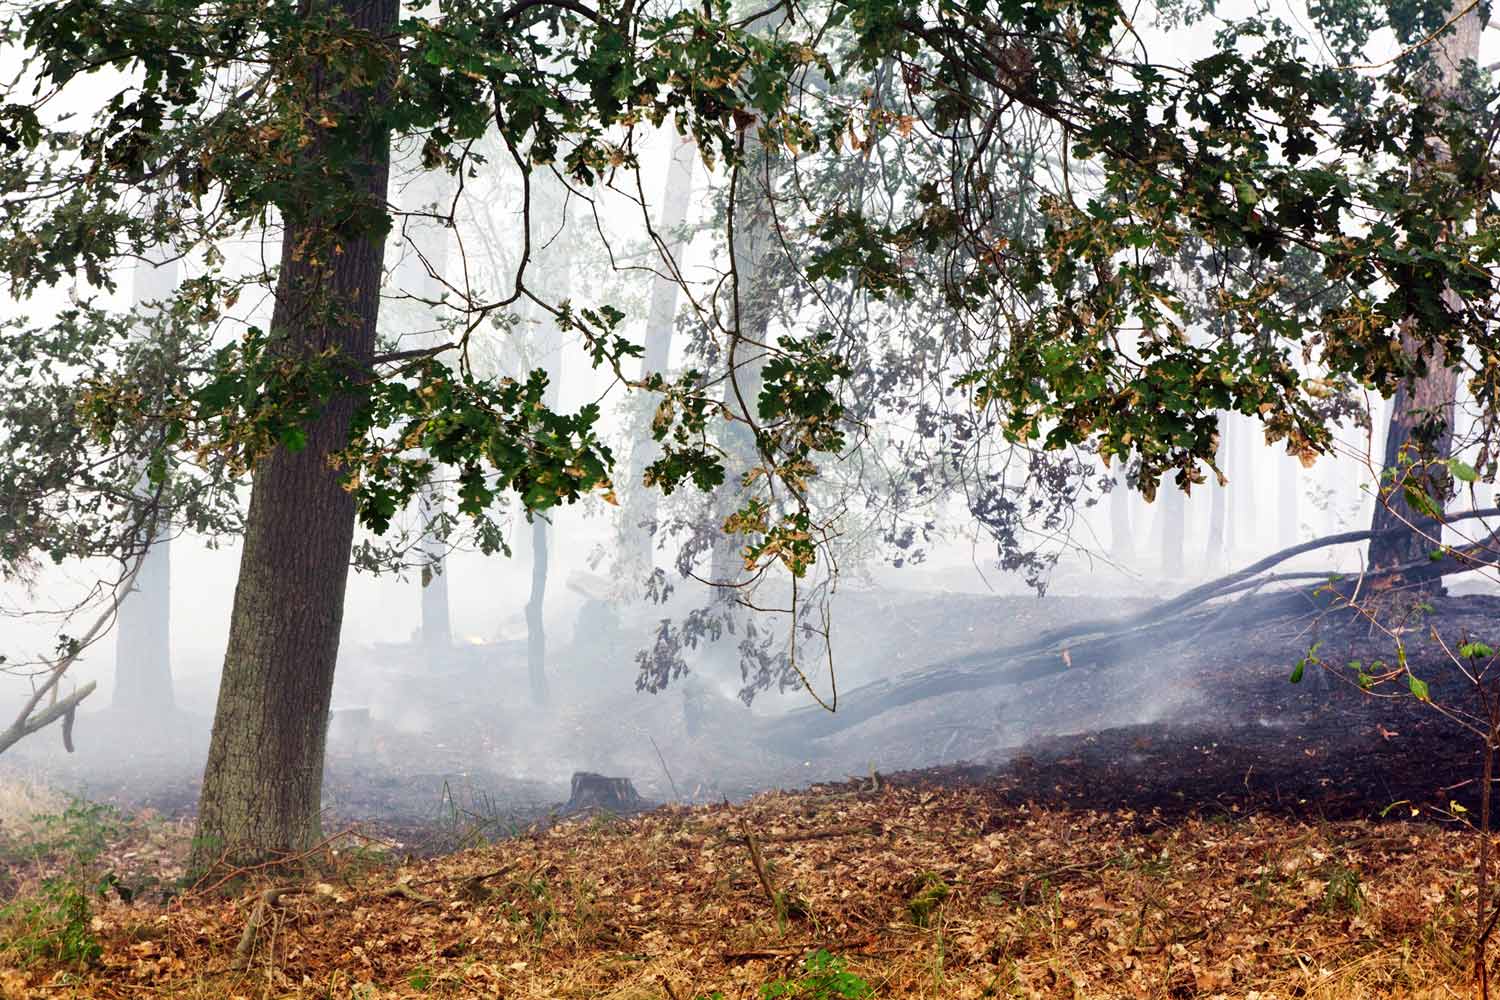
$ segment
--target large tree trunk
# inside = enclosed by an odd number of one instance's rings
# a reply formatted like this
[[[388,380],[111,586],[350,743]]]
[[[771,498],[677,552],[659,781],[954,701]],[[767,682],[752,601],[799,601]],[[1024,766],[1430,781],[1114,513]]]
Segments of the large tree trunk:
[[[645,469],[659,451],[649,434],[649,424],[645,432],[632,446],[628,499],[624,519],[625,544],[636,563],[627,565],[630,570],[648,571],[652,564],[657,510],[657,492],[642,485]],[[672,260],[680,267],[686,244],[684,229],[693,186],[693,170],[697,146],[690,136],[674,139],[660,213],[656,228]],[[659,274],[653,280],[652,295],[645,334],[641,378],[666,371],[669,365],[679,290],[679,283],[663,263]]]
[[[168,525],[159,524],[154,537],[138,539],[148,550],[135,576],[130,594],[120,603],[116,628],[116,654],[112,707],[140,721],[152,722],[174,707],[170,646],[170,590],[171,568]],[[179,277],[176,261],[158,264],[147,261],[137,267],[134,279],[134,296],[137,307],[163,302],[173,294]],[[154,492],[143,476],[138,493],[146,496]]]
[[[1408,502],[1401,484],[1409,480],[1442,504],[1450,486],[1441,473],[1426,481],[1418,474],[1407,480],[1408,470],[1419,470],[1426,464],[1450,457],[1458,374],[1438,348],[1427,360],[1426,374],[1398,387],[1393,403],[1384,452],[1385,481],[1381,484],[1384,496],[1373,512],[1372,529],[1377,531],[1410,525],[1415,529],[1395,535],[1377,535],[1369,547],[1369,568],[1381,569],[1416,561],[1435,547],[1442,528],[1436,520],[1420,515]],[[1486,18],[1483,7],[1452,0],[1447,14],[1454,24],[1428,46],[1435,64],[1434,97],[1440,99],[1454,94],[1461,88],[1463,64],[1477,61]],[[1439,167],[1450,159],[1450,150],[1436,141],[1428,161],[1414,165],[1414,173]],[[1402,348],[1410,357],[1417,354],[1419,345],[1403,333]],[[1448,292],[1450,309],[1461,306]],[[1440,577],[1432,576],[1432,585],[1440,588]]]
[[[192,861],[199,870],[223,860],[240,864],[310,847],[319,838],[324,748],[355,518],[354,501],[327,460],[330,453],[345,448],[356,398],[346,393],[332,399],[306,427],[306,446],[295,452],[279,446],[255,471],[215,722],[206,766]],[[300,358],[332,347],[358,367],[370,359],[375,341],[385,230],[368,225],[356,228],[344,219],[310,218],[288,205],[272,328],[284,353]],[[387,36],[397,20],[398,0],[335,0],[358,29]],[[364,150],[362,193],[383,206],[389,165],[389,136],[377,133]],[[351,97],[342,99],[349,115],[358,120],[363,109]],[[326,153],[315,141],[306,150],[311,165]],[[343,87],[326,69],[321,83],[330,89]],[[308,253],[337,244],[339,253]]]

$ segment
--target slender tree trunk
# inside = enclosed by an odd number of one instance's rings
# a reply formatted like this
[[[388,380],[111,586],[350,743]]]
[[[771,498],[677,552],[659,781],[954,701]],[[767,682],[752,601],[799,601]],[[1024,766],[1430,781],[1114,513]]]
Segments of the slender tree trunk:
[[[1111,558],[1120,563],[1129,563],[1134,557],[1134,539],[1132,532],[1130,507],[1132,502],[1131,491],[1126,481],[1126,473],[1123,462],[1117,462],[1113,488],[1110,493],[1109,508],[1111,531]]]
[[[545,603],[549,570],[549,552],[552,522],[538,514],[532,521],[532,570],[530,591],[525,611],[528,633],[528,673],[531,698],[534,705],[545,705],[550,697],[545,626]],[[568,214],[564,191],[551,178],[534,178],[533,188],[540,196],[532,209],[534,231],[546,232],[553,243],[536,258],[537,273],[559,276],[547,289],[556,299],[567,300],[571,288],[573,263],[567,258],[566,241]],[[532,336],[533,366],[544,368],[549,379],[543,402],[550,410],[558,405],[562,375],[562,334],[550,314],[542,314]],[[562,512],[555,509],[549,516],[554,518]]]
[[[624,540],[636,562],[630,570],[646,570],[652,565],[657,507],[657,493],[641,485],[646,467],[656,456],[658,449],[650,437],[647,431],[632,445],[628,499],[624,515]],[[696,145],[690,136],[674,139],[657,227],[658,232],[672,259],[680,264],[686,244],[684,227],[691,198]],[[669,365],[679,286],[662,264],[662,272],[654,278],[641,367],[641,378],[666,371]]]
[[[1217,566],[1228,562],[1230,541],[1228,515],[1229,489],[1214,480],[1210,484],[1210,502],[1208,536],[1206,547],[1207,556]],[[1219,413],[1218,417],[1219,439],[1215,460],[1228,478],[1231,451],[1230,438],[1230,421],[1227,414]]]
[[[440,279],[445,273],[452,243],[452,233],[440,216],[447,212],[456,186],[456,180],[444,170],[425,170],[418,164],[413,168],[422,172],[406,187],[413,205],[403,227],[403,238],[407,243],[397,272],[401,291],[416,296],[409,313],[414,343],[403,346],[421,347],[439,342],[443,336],[434,307],[428,304],[442,299],[446,287]],[[424,485],[419,498],[419,516],[423,534],[418,546],[424,566],[421,575],[421,619],[420,634],[429,668],[447,659],[452,647],[451,616],[445,558],[447,545],[432,526],[443,517],[445,504],[441,490],[430,484]],[[435,333],[420,332],[432,328]]]
[[[1378,538],[1370,543],[1368,563],[1373,570],[1418,560],[1433,548],[1442,528],[1436,520],[1421,515],[1410,506],[1399,483],[1407,479],[1407,472],[1450,457],[1458,373],[1439,348],[1427,360],[1426,374],[1400,386],[1395,394],[1384,449],[1385,488],[1396,484],[1375,508],[1371,529],[1378,531],[1410,524],[1417,529],[1400,535]],[[1461,89],[1463,64],[1476,61],[1487,17],[1483,5],[1471,5],[1462,0],[1451,0],[1447,14],[1454,24],[1428,46],[1437,70],[1434,98],[1451,97]],[[1411,480],[1441,504],[1450,488],[1445,475],[1440,473],[1429,478],[1414,476]],[[1444,145],[1434,143],[1429,160],[1413,165],[1417,174],[1449,161],[1451,153]],[[1403,350],[1414,357],[1419,347],[1406,333],[1402,337]],[[1449,291],[1450,308],[1461,306]],[[1432,586],[1440,588],[1440,578],[1434,577]]]
[[[755,126],[745,129],[746,165],[742,168],[736,193],[734,239],[731,248],[739,288],[726,290],[732,298],[720,309],[729,318],[732,332],[727,352],[723,402],[730,412],[740,417],[724,427],[723,449],[747,468],[759,462],[753,433],[746,419],[759,419],[755,411],[766,359],[764,349],[771,321],[774,290],[767,269],[773,234],[772,192],[767,187],[771,156],[753,137]],[[709,579],[717,583],[734,584],[743,573],[739,539],[723,534],[713,548]],[[737,477],[731,475],[715,496],[715,511],[720,521],[738,509],[744,494]]]
[[[332,399],[306,427],[306,446],[294,452],[279,446],[255,471],[217,710],[206,767],[192,862],[199,870],[222,860],[243,863],[305,849],[318,840],[326,727],[338,648],[355,517],[354,499],[342,486],[327,457],[346,446],[356,397],[348,393]],[[357,227],[344,219],[304,218],[293,205],[286,221],[272,329],[286,355],[301,358],[332,347],[357,367],[373,356],[386,229],[369,224]],[[373,134],[362,156],[363,192],[373,205],[384,205],[389,164],[389,136]],[[384,37],[395,27],[398,0],[336,0],[357,28]],[[344,84],[325,68],[318,83],[332,90]],[[350,117],[363,118],[357,98],[341,99]],[[310,165],[327,154],[316,141],[306,149]],[[340,252],[309,253],[336,245]]]
[[[549,566],[549,549],[548,524],[541,516],[534,518],[532,525],[533,552],[530,596],[525,611],[528,634],[528,672],[531,698],[534,705],[545,705],[549,700],[550,692],[547,674],[547,651],[544,614],[544,609]]]
[[[422,547],[425,565],[422,573],[421,610],[421,635],[429,666],[435,666],[452,650],[451,615],[445,557],[446,553],[443,541],[436,535],[431,526],[443,513],[443,497],[434,489],[426,486],[420,495],[419,512],[424,532]]]
[[[1279,464],[1278,487],[1278,507],[1279,547],[1286,547],[1295,544],[1301,536],[1300,519],[1300,499],[1301,465],[1294,457],[1275,452],[1272,459]]]
[[[171,570],[169,525],[160,524],[153,539],[139,539],[148,549],[128,597],[119,606],[116,628],[116,657],[112,707],[142,722],[154,722],[174,707],[170,646],[170,590]],[[176,261],[157,264],[142,262],[135,271],[134,296],[137,307],[166,300],[174,291],[179,277]],[[138,493],[148,496],[152,491],[143,474]]]
[[[1163,574],[1170,579],[1180,579],[1184,573],[1184,548],[1187,520],[1187,497],[1175,484],[1163,483],[1158,494],[1161,507],[1159,514]]]

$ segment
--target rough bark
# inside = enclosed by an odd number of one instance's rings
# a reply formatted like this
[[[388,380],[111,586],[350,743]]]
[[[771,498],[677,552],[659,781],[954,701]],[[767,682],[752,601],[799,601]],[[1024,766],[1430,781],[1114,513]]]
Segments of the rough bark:
[[[606,776],[590,772],[576,772],[572,775],[570,799],[563,809],[564,814],[590,810],[598,810],[617,813],[629,813],[639,811],[644,805],[643,801],[629,778]]]
[[[1368,563],[1372,571],[1417,561],[1436,546],[1430,539],[1438,537],[1439,523],[1414,511],[1400,486],[1408,468],[1415,469],[1425,463],[1450,457],[1458,375],[1439,349],[1426,359],[1426,373],[1400,385],[1395,395],[1388,426],[1383,459],[1386,481],[1382,483],[1383,497],[1375,508],[1371,528],[1380,533],[1370,545]],[[1463,65],[1478,60],[1481,37],[1486,23],[1485,8],[1459,0],[1452,0],[1447,14],[1455,23],[1428,46],[1434,62],[1434,97],[1439,99],[1455,94],[1461,88]],[[1439,168],[1450,159],[1450,151],[1434,141],[1429,158],[1413,166],[1413,173]],[[1448,487],[1441,475],[1421,486],[1441,502]],[[1420,346],[1404,332],[1401,345],[1408,356],[1417,357]],[[1385,533],[1409,525],[1416,530]],[[1459,307],[1448,292],[1450,309]]]
[[[624,518],[625,539],[638,568],[643,570],[651,566],[657,507],[657,493],[642,486],[645,469],[659,451],[649,434],[649,429],[632,447],[629,474],[629,497]],[[674,141],[656,229],[672,261],[681,262],[686,245],[684,227],[691,198],[696,145],[690,136]],[[665,371],[669,365],[680,283],[667,271],[665,262],[653,282],[641,367],[641,378]]]
[[[347,393],[335,396],[306,427],[306,446],[296,452],[279,447],[255,470],[216,715],[206,767],[192,861],[199,870],[219,862],[244,863],[306,849],[318,840],[325,741],[355,519],[354,499],[343,487],[327,456],[346,445],[356,397]],[[280,349],[297,358],[332,347],[357,367],[373,355],[385,232],[353,227],[343,219],[306,218],[296,211],[287,218],[272,324]],[[389,135],[377,134],[360,153],[361,193],[373,202],[384,203],[389,165]],[[396,23],[398,0],[336,0],[358,29],[386,36]],[[341,249],[321,263],[303,247],[323,246],[332,234]],[[312,164],[326,154],[317,141],[306,150]],[[328,72],[317,82],[329,88],[341,86]],[[346,96],[347,114],[359,117],[362,109]]]
[[[143,721],[151,721],[174,707],[170,646],[170,591],[171,571],[169,526],[158,525],[155,538],[141,538],[137,541],[147,549],[128,596],[120,604],[116,629],[116,649],[112,707]],[[179,275],[176,261],[157,264],[147,261],[137,267],[134,278],[134,299],[137,308],[164,301],[174,292]],[[137,493],[144,497],[153,492],[144,477]]]

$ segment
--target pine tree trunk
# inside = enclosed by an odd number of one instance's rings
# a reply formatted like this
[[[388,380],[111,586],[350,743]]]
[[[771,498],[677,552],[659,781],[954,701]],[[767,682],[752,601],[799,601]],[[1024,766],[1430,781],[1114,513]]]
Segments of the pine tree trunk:
[[[624,516],[625,544],[631,548],[636,564],[631,569],[648,571],[653,562],[654,537],[658,503],[656,491],[642,486],[645,469],[660,451],[649,435],[649,424],[643,436],[632,445],[627,504]],[[674,141],[660,213],[656,228],[672,259],[681,264],[686,244],[683,231],[691,198],[696,145],[690,136]],[[669,365],[679,289],[678,282],[666,271],[662,263],[662,272],[654,278],[641,367],[641,378],[666,371]]]
[[[139,539],[149,547],[129,595],[120,604],[117,619],[115,668],[112,707],[142,722],[154,722],[174,707],[170,644],[170,588],[171,570],[169,526],[160,524],[153,539]],[[178,270],[176,262],[156,264],[142,261],[135,272],[134,295],[136,306],[165,301],[176,289]],[[143,476],[137,493],[144,496],[153,492]]]
[[[346,446],[356,397],[346,393],[331,400],[306,427],[306,446],[295,452],[278,446],[255,470],[218,703],[204,779],[192,863],[199,870],[223,861],[241,864],[306,849],[318,840],[325,741],[355,518],[354,501],[328,463],[328,454]],[[357,365],[372,356],[375,338],[385,231],[353,230],[347,221],[298,218],[294,212],[286,221],[272,329],[288,356],[301,357],[332,347]],[[398,0],[336,0],[357,28],[386,36],[396,23]],[[389,136],[372,136],[362,158],[368,171],[363,189],[372,202],[384,203],[389,165]],[[341,252],[310,255],[307,247],[326,248],[335,240]],[[306,150],[311,163],[325,153],[315,141]],[[346,99],[349,115],[360,116],[362,108]],[[325,70],[324,86],[340,87]]]
[[[1373,570],[1418,560],[1435,547],[1442,528],[1436,520],[1419,515],[1408,503],[1400,484],[1407,472],[1450,457],[1458,375],[1439,349],[1427,359],[1426,374],[1400,386],[1395,394],[1385,442],[1383,496],[1374,511],[1372,530],[1379,531],[1411,525],[1415,529],[1392,536],[1378,536],[1370,543],[1368,565]],[[1447,14],[1454,26],[1437,37],[1429,47],[1437,72],[1433,96],[1438,99],[1456,94],[1462,85],[1463,64],[1476,61],[1487,17],[1483,8],[1460,0],[1451,0]],[[1442,473],[1429,478],[1411,480],[1441,504],[1451,486]],[[1450,151],[1435,141],[1430,161],[1413,165],[1417,173],[1450,161]],[[1410,356],[1416,355],[1419,345],[1403,333],[1402,348]],[[1451,292],[1447,292],[1448,308],[1462,308]],[[1440,578],[1434,577],[1433,586],[1440,589]]]

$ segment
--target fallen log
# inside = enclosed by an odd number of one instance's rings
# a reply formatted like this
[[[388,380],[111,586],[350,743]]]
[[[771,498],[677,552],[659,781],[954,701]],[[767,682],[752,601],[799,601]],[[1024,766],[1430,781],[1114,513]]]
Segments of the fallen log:
[[[754,728],[757,739],[768,747],[796,754],[814,742],[865,722],[888,711],[939,696],[1031,681],[1068,670],[1105,668],[1131,655],[1216,625],[1223,614],[1222,606],[1203,608],[1207,603],[1247,590],[1257,591],[1277,583],[1317,579],[1317,586],[1285,588],[1244,598],[1236,620],[1240,624],[1258,624],[1312,611],[1325,612],[1345,603],[1363,589],[1386,589],[1407,575],[1426,578],[1468,571],[1500,562],[1500,530],[1471,545],[1450,549],[1443,560],[1414,562],[1393,567],[1376,577],[1336,579],[1334,574],[1311,572],[1271,574],[1266,571],[1293,557],[1331,546],[1369,540],[1378,533],[1366,529],[1329,536],[1285,548],[1245,568],[1206,583],[1123,619],[1088,621],[1047,633],[1030,642],[1012,647],[967,654],[897,677],[869,683],[841,694],[834,711],[811,705],[761,722]],[[1454,514],[1447,523],[1500,515],[1500,507]]]

